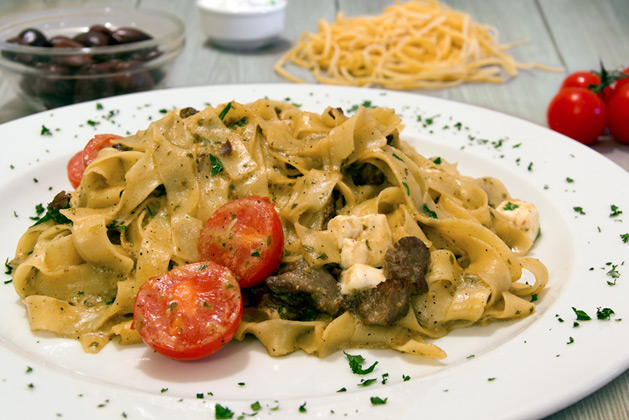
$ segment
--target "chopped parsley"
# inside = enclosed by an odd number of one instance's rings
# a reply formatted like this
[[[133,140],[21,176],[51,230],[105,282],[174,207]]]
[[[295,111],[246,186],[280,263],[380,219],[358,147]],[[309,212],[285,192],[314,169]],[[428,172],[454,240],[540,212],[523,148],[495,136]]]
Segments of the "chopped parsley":
[[[247,119],[248,118],[244,117],[239,120],[231,123],[226,127],[232,130],[235,130],[236,128],[245,126],[247,123]]]
[[[378,361],[374,362],[371,366],[365,369],[362,368],[362,365],[365,360],[361,355],[351,355],[343,351],[347,358],[349,362],[349,366],[353,373],[363,375],[371,373],[374,369],[378,362]]]
[[[406,182],[402,182],[402,185],[405,187],[407,195],[410,196],[410,189],[407,183]]]
[[[51,220],[58,224],[72,224],[72,221],[62,214],[58,208],[54,207],[50,204],[47,205],[45,214],[41,217],[39,217],[43,212],[43,206],[39,203],[36,208],[37,217],[31,217],[31,219],[36,221],[33,225],[37,225],[45,222]],[[62,209],[70,208],[69,199],[68,202]]]
[[[424,212],[427,213],[430,218],[436,219],[438,218],[437,213],[431,210],[430,209],[427,205],[428,204],[424,204],[423,207]]]
[[[45,135],[50,136],[52,135],[52,131],[45,126],[43,124],[41,127],[40,135],[44,136]]]
[[[360,383],[357,386],[366,387],[377,381],[377,379],[376,378],[373,378],[369,379],[361,379]]]
[[[231,419],[234,415],[234,414],[229,408],[221,406],[220,404],[216,404],[215,407],[215,419]]]
[[[210,154],[211,174],[212,175],[216,175],[222,171],[224,170],[223,166],[221,162],[218,158],[211,154]]]
[[[224,120],[225,117],[231,108],[231,102],[227,104],[220,113],[219,116],[219,117],[221,121]]]
[[[629,233],[623,233],[625,234],[620,234],[621,239],[623,243],[629,243]]]
[[[581,215],[585,215],[586,214],[583,209],[583,208],[579,206],[575,206],[574,208],[573,206],[573,210],[579,214]]]
[[[519,208],[519,205],[513,203],[509,201],[504,205],[503,210],[508,211],[517,210],[515,209]]]
[[[612,204],[610,207],[611,208],[611,212],[609,216],[610,217],[616,217],[622,214],[623,213],[622,210],[620,210],[618,206]]]
[[[388,398],[384,398],[384,399],[381,398],[376,396],[372,396],[371,398],[370,396],[370,400],[373,405],[383,405],[387,403]]]
[[[597,319],[602,320],[609,320],[611,316],[612,315],[616,313],[610,308],[603,308],[599,307],[598,309],[597,307],[597,314],[596,312]]]
[[[298,411],[301,413],[306,413],[307,411],[306,406],[306,402],[304,402],[301,406],[300,404]]]
[[[574,307],[572,307],[572,309],[575,313],[578,321],[585,321],[593,319],[585,312],[585,311],[577,309]]]

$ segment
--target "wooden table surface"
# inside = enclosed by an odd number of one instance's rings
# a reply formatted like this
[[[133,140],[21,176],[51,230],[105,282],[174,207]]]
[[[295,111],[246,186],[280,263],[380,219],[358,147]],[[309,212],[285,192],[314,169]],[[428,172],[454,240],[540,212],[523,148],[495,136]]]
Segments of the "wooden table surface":
[[[502,84],[476,83],[438,90],[416,91],[417,94],[436,96],[496,110],[545,126],[547,106],[566,74],[576,71],[598,69],[601,61],[610,69],[629,65],[629,0],[444,0],[450,7],[467,12],[478,22],[493,25],[499,30],[501,43],[528,40],[509,51],[518,61],[535,62],[566,69],[562,74],[537,70],[524,70],[516,77]],[[167,10],[180,16],[186,24],[186,46],[178,60],[168,83],[168,87],[177,87],[220,84],[285,82],[272,69],[273,65],[282,54],[295,43],[304,30],[316,31],[318,20],[322,18],[332,22],[339,10],[347,16],[354,16],[378,13],[394,0],[289,0],[285,33],[282,42],[261,51],[245,53],[223,50],[213,47],[202,33],[198,16],[193,0],[116,0],[107,3],[135,4],[139,7]],[[547,418],[554,420],[629,419],[629,370],[590,396]],[[0,124],[35,112],[14,95],[4,78],[0,78]],[[23,0],[3,0],[0,4],[0,16],[5,17],[13,12],[72,4],[102,4],[102,1],[58,0],[35,1]],[[625,169],[629,171],[629,146],[618,143],[608,138],[602,138],[593,148]]]

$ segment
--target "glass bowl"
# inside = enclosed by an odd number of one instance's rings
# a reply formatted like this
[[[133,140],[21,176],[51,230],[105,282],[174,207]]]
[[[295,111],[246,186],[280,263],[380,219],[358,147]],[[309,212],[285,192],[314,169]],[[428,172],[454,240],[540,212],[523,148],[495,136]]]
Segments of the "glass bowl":
[[[169,70],[184,46],[184,24],[178,17],[161,11],[123,7],[103,7],[49,9],[4,17],[0,23],[0,70],[19,96],[36,110],[43,110],[116,95],[145,91],[164,86]],[[104,32],[109,37],[103,46],[103,39],[90,39],[85,33]],[[36,33],[24,33],[28,29],[35,29],[44,35],[43,39]],[[117,33],[117,37],[111,37],[113,32]],[[138,30],[145,35],[138,35]]]

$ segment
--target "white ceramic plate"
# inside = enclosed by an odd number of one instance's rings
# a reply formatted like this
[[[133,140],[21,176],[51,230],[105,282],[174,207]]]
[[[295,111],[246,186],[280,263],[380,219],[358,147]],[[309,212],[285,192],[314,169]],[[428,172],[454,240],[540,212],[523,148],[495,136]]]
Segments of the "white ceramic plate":
[[[328,105],[348,110],[360,104],[395,108],[407,124],[403,135],[421,154],[458,162],[464,175],[500,177],[515,197],[535,203],[541,212],[543,233],[532,253],[546,264],[551,274],[547,290],[539,296],[537,312],[528,319],[460,330],[437,342],[449,355],[444,361],[426,360],[396,352],[356,350],[368,363],[379,362],[373,373],[364,378],[352,373],[342,352],[321,360],[301,353],[271,359],[257,341],[233,342],[210,358],[194,362],[176,362],[152,353],[142,345],[124,347],[113,343],[96,355],[83,353],[77,342],[30,331],[23,308],[7,275],[0,287],[0,386],[3,418],[100,418],[202,419],[215,418],[215,403],[232,411],[235,418],[330,418],[391,419],[423,418],[509,419],[541,417],[558,410],[591,393],[627,369],[629,365],[629,321],[618,322],[628,316],[629,276],[625,262],[629,248],[620,235],[628,233],[629,193],[629,174],[592,150],[544,128],[496,112],[424,96],[376,90],[300,85],[266,85],[198,87],[130,95],[45,112],[0,126],[3,151],[0,168],[0,222],[3,230],[2,257],[11,259],[20,234],[32,223],[36,204],[49,202],[56,192],[70,188],[65,173],[66,162],[94,133],[132,133],[159,118],[164,110],[189,106],[200,108],[233,100],[246,102],[265,97],[289,101],[309,111],[322,112]],[[575,327],[576,316],[573,307],[587,312],[593,319]],[[616,313],[608,320],[597,320],[597,308],[612,308]],[[379,379],[367,387],[357,386],[362,379]],[[373,405],[371,396],[386,400],[386,405]],[[625,213],[612,216],[612,206]]]

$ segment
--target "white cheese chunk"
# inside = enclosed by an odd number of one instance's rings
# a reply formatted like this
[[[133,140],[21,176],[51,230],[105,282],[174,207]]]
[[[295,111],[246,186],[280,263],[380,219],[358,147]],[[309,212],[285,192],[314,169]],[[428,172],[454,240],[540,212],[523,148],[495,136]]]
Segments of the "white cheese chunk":
[[[355,264],[366,264],[375,267],[381,267],[384,261],[384,256],[387,250],[392,244],[392,235],[385,215],[381,214],[357,216],[337,216],[330,220],[328,224],[328,230],[332,232],[336,237],[341,256],[341,268],[347,268]]]
[[[539,233],[540,229],[539,213],[535,205],[521,200],[512,199],[504,201],[497,206],[496,210],[519,229],[525,233],[534,242]]]
[[[386,280],[383,270],[368,265],[357,263],[342,272],[338,283],[342,294],[349,294],[363,289],[374,288],[380,283]]]

